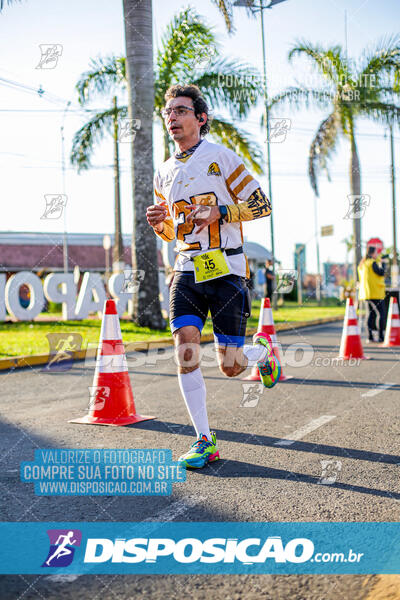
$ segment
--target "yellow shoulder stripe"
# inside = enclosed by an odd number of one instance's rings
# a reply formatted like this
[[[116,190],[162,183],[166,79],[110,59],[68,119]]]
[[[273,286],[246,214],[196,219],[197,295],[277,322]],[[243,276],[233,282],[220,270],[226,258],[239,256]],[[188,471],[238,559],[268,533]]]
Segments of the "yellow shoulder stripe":
[[[240,193],[246,186],[246,185],[252,181],[253,181],[253,177],[250,175],[245,176],[242,181],[233,189],[233,193],[236,195]]]
[[[243,163],[236,168],[228,178],[226,181],[226,185],[229,187],[235,180],[245,169],[245,167]]]

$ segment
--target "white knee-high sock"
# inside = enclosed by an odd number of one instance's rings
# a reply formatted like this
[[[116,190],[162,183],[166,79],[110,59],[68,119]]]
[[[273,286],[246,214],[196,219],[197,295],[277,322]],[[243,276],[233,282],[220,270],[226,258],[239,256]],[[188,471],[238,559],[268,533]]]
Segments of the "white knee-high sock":
[[[248,367],[252,367],[258,362],[263,362],[267,354],[267,348],[266,348],[260,344],[256,344],[252,345],[247,345],[243,346],[243,352],[244,356],[248,359]]]
[[[186,374],[178,373],[178,378],[181,391],[183,396],[198,438],[203,433],[211,442],[211,437],[208,420],[206,404],[206,390],[204,380],[200,368]]]

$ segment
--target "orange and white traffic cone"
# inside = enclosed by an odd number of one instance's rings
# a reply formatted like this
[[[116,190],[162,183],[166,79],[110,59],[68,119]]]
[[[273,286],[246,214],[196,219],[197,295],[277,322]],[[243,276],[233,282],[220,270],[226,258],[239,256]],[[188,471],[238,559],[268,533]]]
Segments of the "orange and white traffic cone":
[[[277,339],[269,297],[262,300],[257,333],[262,333],[266,335],[271,343],[272,349],[275,356],[281,365],[281,374],[279,379],[279,383],[292,378],[294,376],[285,376],[283,373],[282,364],[279,353],[279,345]],[[244,380],[255,381],[261,381],[257,365],[254,365],[250,375],[242,379]]]
[[[353,358],[360,359],[364,359],[371,358],[364,355],[356,312],[352,298],[348,298],[347,300],[345,313],[344,324],[339,354],[339,358],[346,360]]]
[[[136,414],[135,406],[130,382],[118,315],[115,300],[110,299],[105,301],[100,337],[100,347],[97,355],[96,366],[90,397],[89,413],[83,417],[69,421],[73,423],[121,426],[132,424],[155,418],[154,416],[144,416]]]
[[[389,312],[387,322],[384,341],[382,345],[384,347],[396,347],[400,346],[400,323],[399,308],[396,297],[391,297],[390,300]]]

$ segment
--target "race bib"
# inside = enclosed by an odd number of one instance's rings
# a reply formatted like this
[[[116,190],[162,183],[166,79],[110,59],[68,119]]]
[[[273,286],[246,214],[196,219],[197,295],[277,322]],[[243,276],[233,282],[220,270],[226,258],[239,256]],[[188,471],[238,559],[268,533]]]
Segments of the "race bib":
[[[195,279],[196,283],[202,282],[221,277],[230,273],[230,269],[225,256],[221,249],[214,249],[198,255],[193,258],[195,270]]]

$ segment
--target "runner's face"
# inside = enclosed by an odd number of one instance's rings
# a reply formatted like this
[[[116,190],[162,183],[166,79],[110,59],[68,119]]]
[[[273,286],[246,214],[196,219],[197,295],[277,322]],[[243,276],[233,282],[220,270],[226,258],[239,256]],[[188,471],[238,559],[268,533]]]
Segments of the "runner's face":
[[[185,115],[178,116],[174,111],[169,116],[164,119],[169,133],[173,140],[180,143],[186,139],[198,139],[200,136],[200,128],[203,123],[200,123],[192,110],[188,110]],[[193,102],[191,98],[183,96],[171,99],[167,103],[166,108],[172,108],[180,106],[186,106],[193,109]]]

